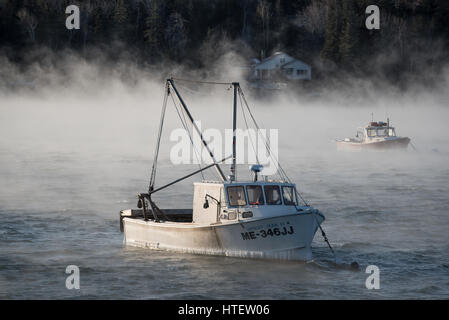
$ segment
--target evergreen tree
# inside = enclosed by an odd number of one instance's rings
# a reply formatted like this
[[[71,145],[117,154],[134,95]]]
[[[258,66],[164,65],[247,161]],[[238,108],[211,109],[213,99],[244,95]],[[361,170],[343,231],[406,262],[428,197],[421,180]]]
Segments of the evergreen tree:
[[[163,27],[160,12],[160,4],[158,0],[152,0],[150,10],[148,16],[145,21],[145,25],[144,36],[145,41],[148,45],[151,53],[153,55],[160,53],[162,44]]]
[[[168,48],[170,57],[175,59],[180,58],[184,54],[184,50],[187,40],[186,34],[185,33],[184,20],[180,14],[174,11],[169,17],[168,23],[165,32],[165,39],[167,43]]]
[[[358,36],[359,20],[357,11],[355,7],[355,0],[346,0],[343,4],[342,11],[342,15],[343,19],[339,44],[339,56],[341,61],[343,65],[349,68],[354,67],[355,61],[356,53],[358,49]]]
[[[332,61],[337,63],[340,59],[339,50],[339,45],[341,30],[341,23],[340,19],[341,9],[341,0],[329,0],[329,4],[327,18],[325,36],[325,40],[321,54],[321,58]]]
[[[119,24],[125,24],[128,18],[128,11],[124,2],[124,0],[117,0],[116,3],[114,14],[114,21]]]

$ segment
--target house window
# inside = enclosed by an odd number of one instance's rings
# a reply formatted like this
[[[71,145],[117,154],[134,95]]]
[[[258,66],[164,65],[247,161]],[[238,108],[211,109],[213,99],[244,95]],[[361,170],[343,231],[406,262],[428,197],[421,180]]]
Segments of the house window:
[[[261,76],[262,80],[264,80],[268,79],[268,70],[262,70],[262,78]]]
[[[300,76],[305,75],[303,76],[307,75],[308,71],[309,70],[298,69],[297,71],[296,69],[296,74],[298,75],[302,75]]]

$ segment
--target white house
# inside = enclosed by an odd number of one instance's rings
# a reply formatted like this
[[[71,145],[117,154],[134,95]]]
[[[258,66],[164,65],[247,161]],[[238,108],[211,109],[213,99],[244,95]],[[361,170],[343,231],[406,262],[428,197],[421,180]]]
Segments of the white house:
[[[311,66],[282,52],[276,52],[271,56],[261,61],[253,59],[252,67],[254,72],[253,77],[254,80],[273,80],[280,75],[290,80],[311,80]]]

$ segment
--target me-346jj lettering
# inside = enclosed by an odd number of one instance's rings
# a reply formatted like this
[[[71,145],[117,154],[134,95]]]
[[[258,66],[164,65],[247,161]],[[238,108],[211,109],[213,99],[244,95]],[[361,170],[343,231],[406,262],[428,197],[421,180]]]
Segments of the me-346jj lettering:
[[[241,233],[243,240],[251,240],[256,239],[260,237],[265,238],[271,236],[269,237],[278,236],[283,236],[294,233],[294,229],[293,226],[288,226],[290,227],[276,228],[262,229],[257,232],[245,232]]]

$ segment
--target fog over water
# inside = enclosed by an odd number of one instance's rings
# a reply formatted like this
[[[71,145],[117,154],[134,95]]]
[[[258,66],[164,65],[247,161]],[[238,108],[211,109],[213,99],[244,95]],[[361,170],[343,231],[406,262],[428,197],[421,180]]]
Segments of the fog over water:
[[[119,210],[136,206],[136,193],[147,189],[163,98],[164,78],[173,74],[182,76],[182,68],[171,71],[143,71],[125,63],[110,69],[80,59],[67,65],[63,71],[50,67],[37,65],[26,71],[17,70],[7,62],[2,61],[3,71],[13,74],[13,84],[3,81],[0,91],[0,240],[0,298],[136,298],[165,299],[172,298],[327,299],[449,298],[449,236],[447,231],[449,207],[449,97],[448,82],[443,82],[433,91],[418,86],[401,91],[378,85],[354,82],[345,89],[277,93],[272,96],[261,96],[242,81],[242,87],[262,129],[279,129],[279,157],[283,167],[307,200],[325,214],[324,228],[342,263],[359,262],[362,270],[355,272],[333,264],[333,259],[319,233],[315,237],[313,249],[315,261],[311,263],[277,262],[177,254],[124,247],[118,219]],[[202,121],[202,127],[223,130],[232,126],[232,91],[225,86],[196,86],[179,82],[178,86],[195,118]],[[355,136],[356,128],[371,121],[371,112],[376,120],[386,121],[388,116],[398,135],[410,137],[414,147],[402,152],[336,152],[335,139]],[[181,125],[169,99],[156,184],[161,185],[197,169],[195,165],[175,166],[170,163],[169,152],[174,143],[169,140],[169,132]],[[202,178],[198,176],[187,180],[157,197],[160,207],[188,207],[192,200],[192,182]],[[81,290],[65,289],[65,267],[71,264],[80,266]],[[366,290],[364,269],[370,264],[379,265],[381,290]],[[231,69],[218,80],[240,80],[238,70]],[[241,165],[239,173],[247,174],[248,165]],[[207,171],[206,178],[215,179],[214,171]]]

